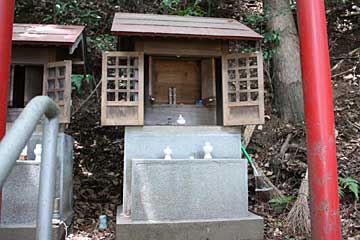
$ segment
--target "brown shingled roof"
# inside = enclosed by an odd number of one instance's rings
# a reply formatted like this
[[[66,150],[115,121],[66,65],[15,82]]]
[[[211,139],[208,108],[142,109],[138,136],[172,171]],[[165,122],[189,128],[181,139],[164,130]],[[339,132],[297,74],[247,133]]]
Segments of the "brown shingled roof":
[[[64,25],[37,24],[23,24],[15,23],[13,26],[13,34],[12,39],[14,43],[40,44],[53,45],[62,45],[71,46],[77,42],[82,35],[85,27],[84,26]]]
[[[115,34],[129,36],[161,36],[184,37],[210,38],[231,39],[259,39],[263,37],[248,27],[233,19],[221,18],[196,17],[188,16],[159,15],[151,14],[121,13],[116,13],[113,22],[111,31]]]

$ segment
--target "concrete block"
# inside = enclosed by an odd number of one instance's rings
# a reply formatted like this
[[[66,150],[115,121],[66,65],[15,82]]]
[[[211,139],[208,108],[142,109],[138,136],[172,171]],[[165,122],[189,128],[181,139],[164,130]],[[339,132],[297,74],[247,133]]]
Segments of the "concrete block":
[[[158,222],[144,221],[132,221],[127,217],[121,215],[121,209],[119,209],[117,217],[116,234],[116,239],[119,240],[263,240],[264,228],[263,219],[256,215],[249,213],[248,216],[235,219],[195,220],[187,221],[162,221]]]
[[[36,225],[22,224],[0,225],[0,239],[3,240],[34,240],[36,236]],[[59,226],[60,225],[53,225],[52,232],[52,239],[50,240],[57,240],[64,239],[65,231],[63,225]]]
[[[234,159],[192,160],[188,159],[178,160],[157,160],[145,159],[143,160],[133,160],[132,169],[132,204],[131,219],[134,221],[190,220],[209,219],[230,219],[248,216],[247,164],[246,160]]]
[[[169,146],[173,151],[172,155],[174,159],[188,159],[190,155],[199,159],[204,157],[202,148],[205,142],[210,141],[214,148],[212,155],[215,159],[239,159],[241,155],[240,144],[241,140],[240,135],[240,129],[237,127],[231,127],[207,126],[208,127],[198,126],[146,126],[144,127],[126,127],[125,132],[124,170],[124,180],[123,195],[124,213],[128,215],[131,214],[131,171],[132,173],[131,162],[132,159],[164,159],[163,149]]]
[[[36,223],[38,195],[40,172],[40,162],[30,160],[35,158],[33,151],[36,144],[41,144],[42,136],[38,134],[34,134],[27,144],[28,148],[28,161],[18,161],[10,174],[3,187],[3,192],[1,218],[1,224],[5,225],[24,224],[30,225]],[[59,134],[58,138],[57,155],[58,160],[57,167],[56,186],[55,197],[60,198],[60,218],[64,221],[70,221],[73,214],[72,205],[73,207],[73,186],[72,182],[73,168],[73,138],[64,134]]]
[[[1,217],[1,224],[17,224],[36,223],[36,212],[38,199],[38,195],[40,172],[40,162],[28,161],[26,162],[16,164],[4,185],[3,190],[2,206]]]

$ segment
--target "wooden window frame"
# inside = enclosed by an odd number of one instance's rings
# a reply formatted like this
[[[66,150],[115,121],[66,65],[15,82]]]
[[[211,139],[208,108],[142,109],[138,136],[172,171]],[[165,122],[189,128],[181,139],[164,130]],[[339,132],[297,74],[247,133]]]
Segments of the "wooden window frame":
[[[123,51],[121,52],[103,52],[102,65],[102,94],[101,117],[101,124],[110,126],[123,125],[144,125],[144,56],[143,52],[127,52]],[[137,118],[133,119],[128,116],[119,116],[118,119],[111,119],[107,113],[109,107],[122,109],[122,111],[126,111],[126,107],[137,107]],[[130,57],[138,58],[138,65],[134,67],[130,65]],[[130,78],[130,69],[137,69],[138,73],[138,77]],[[127,57],[127,65],[119,65],[119,57]],[[126,77],[124,78],[119,77],[119,69],[126,69]],[[108,65],[108,57],[115,57],[115,65]],[[108,69],[115,69],[115,77],[108,77]],[[126,89],[119,89],[119,81],[126,81]],[[119,99],[119,93],[126,93],[126,101],[120,101]],[[130,89],[131,81],[137,81],[137,89]],[[132,102],[130,98],[131,93],[137,93],[137,100]],[[114,88],[109,90],[108,86],[108,81],[114,81]],[[109,102],[108,98],[108,93],[114,93],[114,100]]]
[[[43,95],[49,96],[49,69],[51,68],[55,68],[56,74],[54,78],[50,78],[50,80],[54,80],[55,86],[59,86],[59,79],[64,79],[64,84],[63,88],[53,88],[50,92],[52,92],[56,95],[59,92],[63,91],[63,96],[62,100],[53,99],[56,104],[64,110],[60,112],[59,118],[59,122],[65,124],[70,123],[71,113],[71,86],[72,64],[72,60],[63,60],[65,61],[54,62],[50,62],[44,66],[43,90]],[[58,68],[64,67],[65,71],[63,76],[58,75]]]
[[[226,54],[222,56],[222,73],[223,77],[222,81],[223,95],[223,114],[224,126],[248,125],[251,124],[264,124],[264,93],[263,70],[263,64],[262,51],[257,52],[249,53],[238,53]],[[240,113],[243,109],[253,107],[254,116],[249,118],[247,117],[242,118],[241,116],[235,119],[231,117],[231,108],[236,108]],[[232,81],[236,83],[234,91],[229,92],[229,87],[228,83],[231,82],[228,73],[229,70],[235,70],[235,77]],[[231,68],[228,67],[228,60],[234,58],[237,66]],[[256,58],[258,64],[254,67],[249,65],[249,58]],[[246,60],[246,66],[242,67],[238,66],[238,60],[242,58]],[[250,78],[250,69],[257,69],[257,77]],[[239,76],[239,70],[246,70],[246,77],[243,78]],[[251,81],[254,81],[257,80],[257,89],[251,89]],[[251,93],[253,92],[258,94],[257,100],[251,100]],[[240,95],[246,93],[247,99],[246,101],[240,101]],[[229,101],[229,93],[235,94],[235,101]],[[240,89],[240,82],[246,82],[246,89]]]

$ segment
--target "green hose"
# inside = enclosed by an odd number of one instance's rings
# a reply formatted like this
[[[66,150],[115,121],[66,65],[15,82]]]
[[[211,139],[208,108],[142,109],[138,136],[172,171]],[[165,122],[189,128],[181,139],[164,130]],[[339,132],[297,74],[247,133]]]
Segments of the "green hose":
[[[253,169],[255,177],[256,176],[258,176],[259,175],[257,170],[253,161],[247,152],[244,146],[241,143],[241,150],[244,154],[247,160]]]
[[[247,152],[244,146],[241,144],[241,149],[249,163],[251,164],[249,165],[254,165],[254,164],[251,158]]]

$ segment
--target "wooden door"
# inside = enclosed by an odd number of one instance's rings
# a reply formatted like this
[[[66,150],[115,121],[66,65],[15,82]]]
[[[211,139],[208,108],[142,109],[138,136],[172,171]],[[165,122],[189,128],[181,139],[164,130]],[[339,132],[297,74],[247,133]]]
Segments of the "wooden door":
[[[48,63],[44,68],[43,95],[46,95],[53,99],[60,109],[60,113],[59,122],[62,123],[70,123],[71,111],[71,83],[72,65],[72,61],[67,60],[65,61]]]
[[[102,96],[101,119],[101,125],[144,125],[144,56],[142,52],[103,52],[102,69]]]
[[[261,52],[256,53],[245,53],[227,54],[222,57],[223,89],[223,117],[225,126],[256,124],[264,124],[264,97],[263,74],[263,61]]]
[[[163,59],[154,59],[153,64],[152,94],[155,99],[155,103],[161,104],[165,104],[169,103],[169,88],[176,88],[176,104],[195,104],[197,99],[201,99],[201,89],[200,70],[199,61],[191,60]]]

